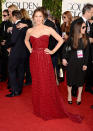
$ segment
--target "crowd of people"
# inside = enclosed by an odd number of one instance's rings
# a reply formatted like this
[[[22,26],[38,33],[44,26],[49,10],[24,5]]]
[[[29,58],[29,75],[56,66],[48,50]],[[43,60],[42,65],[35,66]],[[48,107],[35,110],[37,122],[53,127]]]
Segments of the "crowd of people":
[[[72,120],[77,122],[81,122],[82,118],[78,115],[74,115],[68,112],[65,108],[62,98],[59,93],[58,89],[59,81],[60,83],[59,77],[59,73],[60,67],[58,64],[59,62],[62,66],[63,72],[64,75],[66,71],[67,89],[68,92],[67,97],[68,104],[72,104],[72,95],[77,97],[76,104],[79,105],[81,104],[82,93],[84,82],[85,84],[85,90],[93,94],[93,76],[92,78],[93,72],[93,5],[89,3],[83,6],[82,13],[82,17],[77,16],[73,17],[70,11],[65,11],[62,15],[63,22],[61,26],[57,19],[49,13],[47,11],[44,7],[39,7],[35,10],[31,19],[27,11],[24,9],[19,10],[16,5],[11,5],[6,9],[4,10],[2,15],[4,19],[0,25],[0,82],[7,81],[7,87],[11,93],[7,94],[6,97],[12,97],[17,96],[22,94],[22,89],[24,85],[32,85],[32,100],[34,113],[38,116],[46,120],[55,118],[59,118],[68,117]],[[93,108],[93,106],[90,107]]]

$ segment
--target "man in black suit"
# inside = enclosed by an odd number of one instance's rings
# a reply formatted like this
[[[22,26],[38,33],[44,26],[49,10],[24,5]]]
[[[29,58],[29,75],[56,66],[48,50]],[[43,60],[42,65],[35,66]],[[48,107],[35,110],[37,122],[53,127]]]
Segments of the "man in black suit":
[[[90,20],[90,38],[92,38],[91,41],[91,61],[92,59],[91,66],[91,74],[93,74],[93,16]],[[93,78],[92,75],[90,81],[91,79],[91,85],[93,88]],[[91,105],[91,109],[93,109],[93,105]]]
[[[79,21],[84,21],[86,24],[87,29],[86,27],[86,33],[89,39],[90,39],[90,25],[88,21],[90,18],[91,20],[91,18],[93,15],[93,5],[91,4],[87,4],[85,5],[84,6],[82,10],[82,16],[74,21],[72,22],[70,30],[70,34],[69,38],[72,34],[73,30],[74,23],[75,24]],[[87,71],[86,86],[86,91],[90,91],[88,92],[93,93],[93,90],[92,92],[90,84],[91,76],[91,56],[90,55],[92,54],[89,54],[89,62]],[[72,91],[73,95],[75,95],[76,97],[77,88],[73,86]]]
[[[12,90],[11,94],[6,95],[7,97],[11,97],[16,96],[21,94],[23,85],[24,75],[24,65],[26,54],[26,49],[24,41],[27,29],[27,27],[26,27],[19,29],[18,30],[17,26],[21,21],[21,15],[20,11],[16,10],[12,12],[12,19],[14,23],[12,33],[11,41],[8,46],[8,47],[10,46],[11,47],[10,51],[9,60],[8,68],[9,76],[10,85],[12,89]]]
[[[89,27],[90,28],[89,25],[88,19],[89,21],[93,15],[93,5],[91,4],[87,4],[85,5],[84,6],[82,10],[82,16],[79,18],[73,21],[71,25],[70,32],[70,36],[72,34],[74,23],[75,25],[77,21],[84,21],[85,22],[87,27],[88,27],[87,29],[87,33],[86,31],[87,35],[90,31]]]
[[[52,28],[56,31],[56,27],[55,23],[51,20],[52,18],[51,14],[48,14],[45,8],[42,7],[44,11],[45,18],[44,25],[45,25]],[[58,62],[57,60],[58,60],[57,56],[58,58],[58,52],[54,53],[56,54],[51,55],[52,62],[55,73],[56,72],[55,75],[56,73],[56,81],[58,85],[59,83],[57,78],[58,74],[58,64],[57,66]],[[57,42],[54,37],[50,36],[49,39],[49,43],[48,47],[50,50],[54,49],[57,43]],[[56,70],[56,71],[55,71],[55,70]]]
[[[54,29],[55,30],[56,30],[55,25],[48,17],[48,14],[46,10],[44,8],[45,18],[44,25],[48,26]],[[51,36],[50,35],[49,42],[49,49],[52,50],[56,45],[56,40]]]
[[[1,64],[0,65],[1,69],[0,67],[1,72],[0,73],[1,77],[0,78],[0,82],[5,81],[6,81],[8,73],[7,71],[8,61],[8,53],[5,47],[4,47],[6,44],[8,40],[11,36],[11,34],[7,32],[7,29],[12,26],[12,24],[9,20],[9,13],[7,9],[5,10],[3,10],[3,15],[2,13],[3,19],[3,20],[1,24],[0,25],[0,50],[1,48],[0,53],[0,62]]]

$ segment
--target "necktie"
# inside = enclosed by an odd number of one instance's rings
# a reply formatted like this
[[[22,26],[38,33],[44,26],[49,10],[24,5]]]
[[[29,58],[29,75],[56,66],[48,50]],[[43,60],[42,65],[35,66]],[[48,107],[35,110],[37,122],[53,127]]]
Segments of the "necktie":
[[[89,22],[87,20],[86,22],[86,31],[89,35],[90,29]]]
[[[86,26],[87,28],[89,24],[87,20],[86,22]]]

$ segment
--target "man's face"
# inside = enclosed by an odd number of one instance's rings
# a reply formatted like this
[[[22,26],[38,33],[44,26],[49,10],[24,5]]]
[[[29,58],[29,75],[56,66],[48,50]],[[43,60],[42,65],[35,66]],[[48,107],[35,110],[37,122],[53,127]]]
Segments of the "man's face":
[[[7,12],[3,12],[2,17],[3,15],[3,20],[5,21],[9,19],[9,16]]]
[[[91,18],[93,15],[93,8],[92,8],[88,11],[87,12],[88,19],[92,19]]]
[[[14,24],[16,21],[16,17],[14,16],[11,17],[13,22]]]

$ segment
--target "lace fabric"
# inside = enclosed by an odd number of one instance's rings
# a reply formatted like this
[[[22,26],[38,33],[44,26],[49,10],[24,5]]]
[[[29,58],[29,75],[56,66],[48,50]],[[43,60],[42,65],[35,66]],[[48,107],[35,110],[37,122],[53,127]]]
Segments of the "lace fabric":
[[[30,56],[30,69],[32,77],[32,101],[34,114],[38,116],[39,117],[43,118],[44,120],[48,120],[56,118],[69,118],[73,121],[81,123],[82,119],[79,115],[75,115],[67,112],[67,110],[65,108],[64,102],[61,96],[57,86],[56,83],[53,67],[51,59],[51,56],[49,54],[45,54],[44,49],[47,48],[48,48],[49,36],[45,35],[42,36],[38,38],[31,36],[30,38],[30,42],[31,40],[33,50]]]

